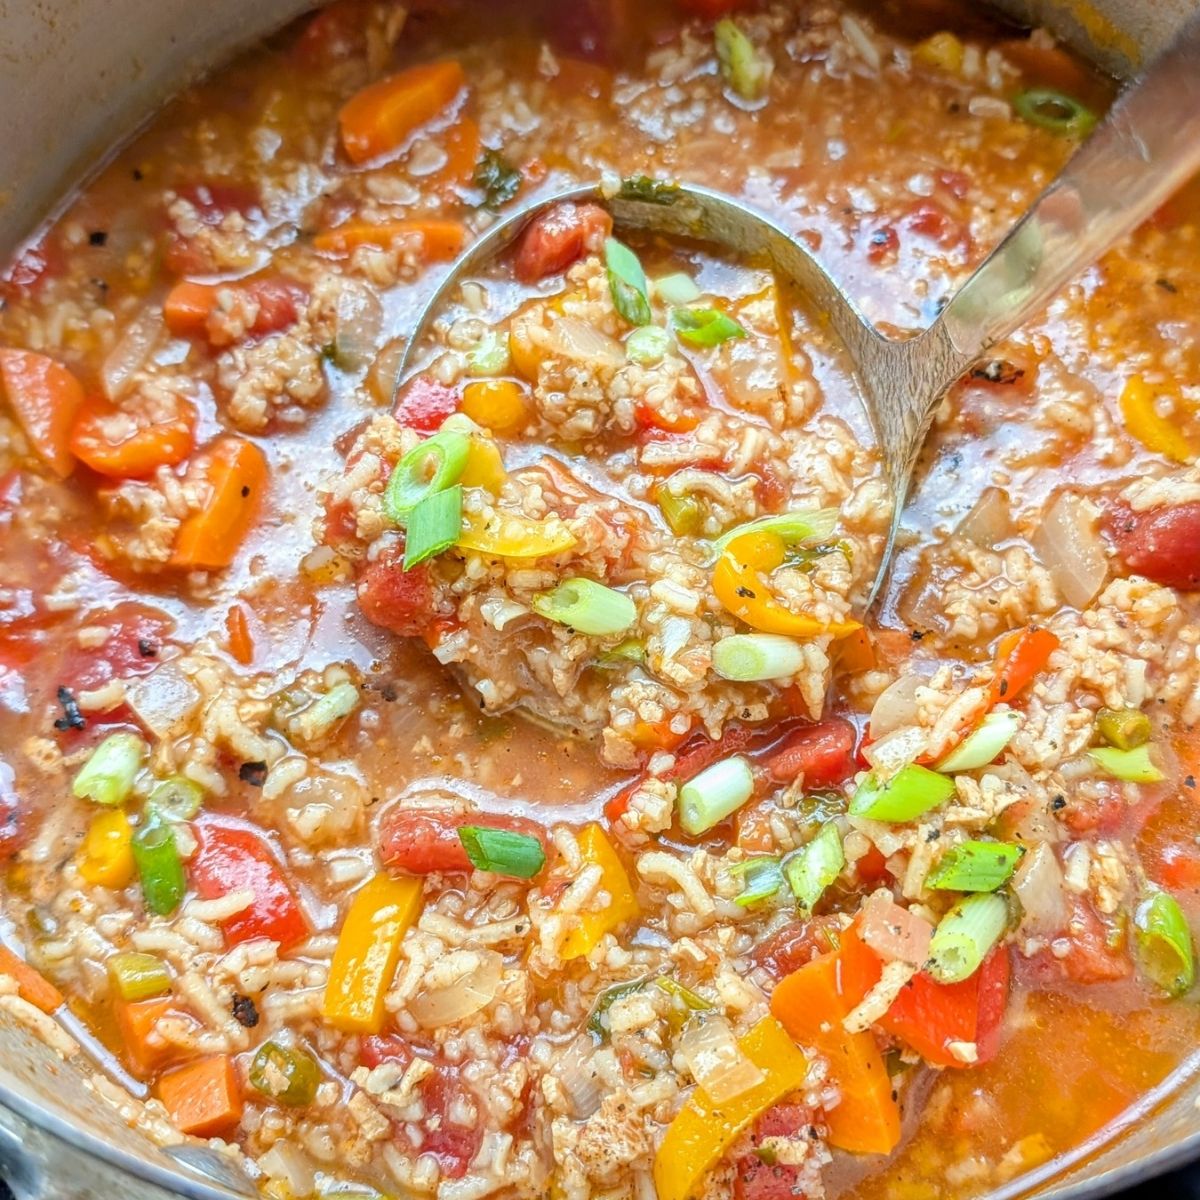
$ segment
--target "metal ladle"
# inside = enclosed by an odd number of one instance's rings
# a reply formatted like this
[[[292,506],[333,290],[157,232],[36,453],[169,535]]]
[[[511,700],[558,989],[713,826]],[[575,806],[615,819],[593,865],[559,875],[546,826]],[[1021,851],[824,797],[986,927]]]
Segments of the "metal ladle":
[[[874,327],[806,248],[765,215],[736,200],[700,186],[680,183],[658,191],[653,200],[603,194],[598,186],[580,186],[541,200],[497,224],[461,256],[423,309],[401,365],[399,379],[406,377],[413,351],[452,291],[508,247],[536,214],[565,201],[592,200],[609,208],[616,226],[710,243],[766,264],[805,293],[813,307],[829,321],[850,355],[881,450],[894,504],[889,535],[867,604],[872,604],[888,572],[904,503],[933,414],[949,387],[1000,341],[1043,307],[1060,288],[1148,217],[1200,167],[1200,14],[1190,20],[1143,74],[1123,91],[1097,128],[1022,218],[962,286],[927,329],[906,339],[887,337]]]

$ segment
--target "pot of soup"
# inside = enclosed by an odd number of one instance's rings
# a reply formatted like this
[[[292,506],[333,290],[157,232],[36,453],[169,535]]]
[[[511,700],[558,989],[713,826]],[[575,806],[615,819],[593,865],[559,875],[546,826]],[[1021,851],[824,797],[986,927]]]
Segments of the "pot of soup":
[[[1199,190],[1186,188],[952,389],[936,418],[885,594],[865,605],[891,516],[877,441],[847,359],[822,314],[757,260],[615,228],[604,195],[672,202],[672,183],[694,182],[745,200],[804,242],[882,328],[921,330],[1063,165],[1129,78],[1190,13],[1191,5],[899,3],[580,0],[572,5],[372,0],[152,6],[116,1],[2,9],[0,326],[0,1173],[20,1200],[129,1197],[498,1200],[842,1200],[1103,1195],[1195,1154],[1200,733]],[[449,264],[498,221],[554,193],[599,182],[601,197],[540,211],[503,255],[466,277],[418,347],[407,340]]]

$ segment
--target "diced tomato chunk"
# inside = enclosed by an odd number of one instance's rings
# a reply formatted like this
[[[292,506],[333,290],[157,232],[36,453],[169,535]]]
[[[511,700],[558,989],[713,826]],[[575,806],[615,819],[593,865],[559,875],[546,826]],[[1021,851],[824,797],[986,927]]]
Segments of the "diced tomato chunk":
[[[831,930],[837,931],[839,925],[836,917],[817,917],[804,921],[785,925],[764,942],[755,947],[751,954],[752,959],[778,980],[797,970],[821,954],[827,953],[835,948]]]
[[[1192,843],[1180,845],[1167,845],[1160,853],[1157,868],[1150,871],[1151,876],[1164,887],[1172,891],[1193,890],[1200,890],[1200,848]]]
[[[359,1049],[360,1062],[369,1069],[373,1069],[385,1062],[396,1062],[405,1068],[416,1056],[408,1042],[396,1035],[367,1035],[360,1040]]]
[[[1126,511],[1117,515],[1110,525],[1116,540],[1119,555],[1130,572],[1142,575],[1159,584],[1183,590],[1200,590],[1200,502],[1191,502],[1168,508],[1159,508],[1136,514]]]
[[[72,689],[85,690],[99,687],[114,678],[125,678],[147,674],[158,665],[159,657],[173,626],[172,619],[160,610],[130,602],[118,605],[105,614],[102,622],[110,631],[104,642],[96,648],[86,648],[73,644],[63,663],[61,678],[69,681]]]
[[[1064,957],[1052,956],[1068,979],[1081,984],[1108,982],[1129,977],[1132,973],[1132,963],[1122,947],[1112,944],[1108,930],[1086,898],[1075,896],[1065,935],[1070,947]]]
[[[867,852],[856,861],[855,865],[859,879],[868,884],[879,882],[888,874],[886,857],[873,843]]]
[[[424,432],[434,432],[449,416],[458,411],[460,400],[459,393],[454,389],[436,382],[427,376],[418,376],[409,382],[396,404],[395,417],[402,426]]]
[[[734,1193],[735,1200],[795,1200],[803,1195],[797,1188],[802,1168],[796,1165],[766,1161],[756,1150],[765,1139],[795,1137],[813,1122],[813,1111],[806,1106],[793,1103],[780,1103],[767,1110],[759,1120],[749,1138],[752,1152],[738,1157],[735,1164]]]
[[[563,271],[588,251],[598,251],[612,229],[612,217],[597,205],[565,202],[541,214],[524,230],[517,247],[514,263],[514,273],[520,282],[530,284]]]
[[[15,299],[38,288],[43,282],[60,274],[65,263],[65,257],[59,239],[53,236],[53,230],[49,230],[26,246],[14,260],[6,275],[0,276],[0,295]]]
[[[534,822],[518,816],[484,813],[464,814],[455,810],[410,808],[394,805],[383,817],[379,832],[379,854],[385,866],[418,875],[440,872],[463,873],[473,869],[458,832],[461,827],[470,825],[522,833],[537,839],[546,847],[547,839],[545,829]]]
[[[803,774],[805,787],[819,787],[839,782],[849,775],[854,765],[853,758],[856,736],[855,727],[841,718],[831,718],[816,724],[801,728],[790,734],[781,747],[772,754],[767,763],[768,772],[777,782],[789,782]]]
[[[869,262],[876,264],[894,260],[900,248],[899,236],[893,225],[886,224],[876,228],[870,232],[867,241],[867,258]]]
[[[388,549],[366,567],[357,585],[358,603],[363,613],[371,622],[400,636],[421,636],[435,616],[432,610],[432,588],[427,567],[423,564],[406,571],[402,568],[403,547],[398,545]]]
[[[220,226],[234,212],[248,218],[262,214],[258,189],[236,183],[212,182],[181,185],[175,189],[176,195],[191,205],[200,224],[208,228]],[[207,246],[200,239],[188,237],[173,230],[168,234],[163,263],[176,276],[201,275],[214,272],[218,266]]]
[[[906,227],[917,235],[927,239],[942,249],[965,249],[970,243],[969,231],[963,222],[953,217],[937,201],[925,200],[916,206],[905,219]]]

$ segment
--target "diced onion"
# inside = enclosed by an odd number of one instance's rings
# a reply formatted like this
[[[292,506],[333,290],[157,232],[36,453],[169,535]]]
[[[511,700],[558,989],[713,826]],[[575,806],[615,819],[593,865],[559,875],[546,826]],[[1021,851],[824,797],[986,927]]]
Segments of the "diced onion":
[[[741,1049],[728,1022],[720,1015],[691,1020],[678,1041],[678,1051],[697,1083],[715,1103],[725,1103],[763,1082],[763,1073]]]
[[[134,375],[147,363],[162,339],[166,327],[159,308],[148,304],[126,328],[106,357],[100,369],[100,379],[106,398],[115,402],[126,392]]]
[[[733,635],[722,639],[714,645],[712,653],[713,668],[725,679],[745,682],[781,679],[794,675],[802,668],[804,661],[803,649],[795,640],[781,635],[756,633]]]
[[[749,760],[739,755],[714,763],[683,785],[678,792],[679,820],[683,831],[694,836],[703,833],[733,813],[752,797],[754,790],[754,776]]]
[[[1068,603],[1079,609],[1085,608],[1104,586],[1108,570],[1107,556],[1097,530],[1098,511],[1087,499],[1065,491],[1052,503],[1039,528],[1032,536],[1032,545]]]
[[[408,1006],[410,1013],[423,1028],[436,1028],[467,1019],[483,1009],[494,999],[502,974],[503,960],[500,954],[489,950],[460,950],[441,960],[440,965],[446,968],[455,958],[468,969],[449,986],[426,989],[411,999]]]
[[[681,272],[670,274],[655,280],[652,286],[654,296],[668,306],[687,305],[700,298],[702,294],[700,289],[688,274]]]
[[[1023,912],[1020,928],[1023,934],[1035,937],[1055,937],[1064,929],[1068,918],[1062,869],[1051,846],[1044,843],[1036,846],[1020,863],[1013,876],[1012,889],[1020,902]]]
[[[350,371],[359,370],[374,358],[384,318],[383,306],[374,291],[361,282],[353,279],[344,279],[336,300],[334,322],[333,355],[337,367]]]
[[[897,904],[884,893],[870,897],[862,910],[860,932],[863,939],[884,961],[901,961],[913,966],[922,966],[928,957],[933,929],[927,920]]]
[[[870,737],[876,740],[901,727],[915,725],[917,718],[916,692],[923,682],[920,676],[913,674],[904,674],[888,686],[876,699],[869,720]]]
[[[925,748],[927,740],[927,732],[918,726],[910,725],[896,729],[865,746],[862,753],[872,767],[886,774],[894,773],[921,755]]]
[[[956,528],[955,533],[984,549],[991,550],[999,543],[1011,538],[1014,533],[1007,494],[999,488],[989,486]]]
[[[602,1100],[600,1074],[595,1061],[596,1046],[591,1035],[585,1033],[578,1036],[565,1050],[555,1065],[555,1076],[567,1099],[572,1114],[576,1119],[583,1120],[594,1114],[598,1109]],[[644,981],[636,981],[631,985],[619,985],[623,995],[644,985]],[[618,993],[618,988],[612,988],[610,992]]]
[[[547,333],[547,339],[550,350],[554,353],[573,360],[587,362],[596,360],[615,368],[625,361],[624,347],[618,342],[590,324],[573,317],[563,316],[553,323]]]
[[[157,738],[166,738],[176,725],[190,717],[200,705],[202,697],[197,687],[175,664],[168,662],[158,667],[148,675],[128,681],[124,698],[142,725]]]

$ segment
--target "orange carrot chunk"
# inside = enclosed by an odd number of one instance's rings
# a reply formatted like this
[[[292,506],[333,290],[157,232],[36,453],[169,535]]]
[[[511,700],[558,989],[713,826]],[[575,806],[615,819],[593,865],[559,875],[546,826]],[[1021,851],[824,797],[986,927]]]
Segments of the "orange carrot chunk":
[[[75,422],[70,439],[71,450],[79,460],[99,474],[119,478],[138,478],[152,474],[158,467],[175,465],[187,458],[194,446],[195,409],[189,404],[182,403],[179,416],[174,419],[142,424],[135,418],[124,415],[103,400],[91,399],[84,403]]]
[[[229,565],[258,514],[268,483],[268,463],[261,450],[253,443],[237,437],[227,437],[218,442],[210,455],[207,478],[209,495],[204,507],[184,522],[177,535],[172,565],[189,569],[219,569]]]
[[[427,261],[446,261],[457,257],[464,245],[466,234],[465,226],[459,221],[440,219],[415,219],[375,224],[360,222],[351,222],[316,235],[313,241],[314,248],[323,252],[346,255],[359,246],[368,245],[386,248],[404,238],[420,239],[422,257]]]
[[[413,67],[372,84],[355,94],[343,107],[338,117],[343,147],[351,162],[362,163],[398,149],[413,132],[443,112],[458,95],[464,86],[465,78],[461,65],[452,59]]]
[[[75,459],[70,446],[71,431],[78,411],[84,400],[83,388],[74,375],[63,365],[43,355],[21,350],[1,349],[0,354],[0,393],[7,402],[36,454],[55,475],[65,479],[74,469]]]
[[[213,1137],[227,1132],[241,1120],[243,1106],[240,1083],[233,1058],[223,1054],[205,1058],[170,1071],[159,1080],[157,1087],[158,1095],[174,1124],[184,1133],[200,1137]]]
[[[47,1014],[52,1013],[64,1003],[64,998],[61,992],[38,972],[5,947],[0,944],[0,975],[6,975],[16,980],[19,997]]]
[[[114,1001],[114,1013],[121,1040],[121,1048],[131,1069],[140,1077],[148,1077],[178,1055],[179,1049],[154,1034],[158,1021],[172,1009],[173,1003],[169,996],[134,1002],[119,1000]]]
[[[177,337],[206,336],[208,316],[216,305],[218,285],[183,281],[173,286],[163,303],[163,318],[170,332]]]

